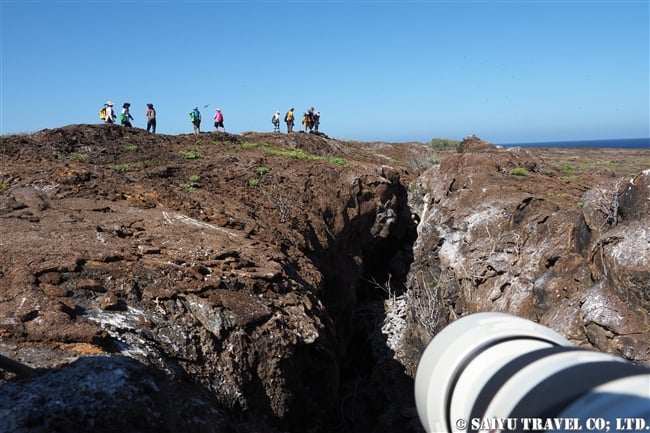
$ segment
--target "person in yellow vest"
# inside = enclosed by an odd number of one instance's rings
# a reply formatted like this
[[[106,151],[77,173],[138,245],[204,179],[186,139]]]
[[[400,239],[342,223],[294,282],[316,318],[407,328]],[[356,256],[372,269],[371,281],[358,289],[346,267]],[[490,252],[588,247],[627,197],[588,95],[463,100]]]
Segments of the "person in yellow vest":
[[[289,133],[293,132],[294,120],[294,108],[291,108],[286,114],[284,119],[286,124],[287,124],[287,132]]]
[[[302,122],[305,134],[307,131],[308,133],[308,128],[311,128],[310,123],[311,123],[310,118],[310,116],[308,112],[304,112]]]

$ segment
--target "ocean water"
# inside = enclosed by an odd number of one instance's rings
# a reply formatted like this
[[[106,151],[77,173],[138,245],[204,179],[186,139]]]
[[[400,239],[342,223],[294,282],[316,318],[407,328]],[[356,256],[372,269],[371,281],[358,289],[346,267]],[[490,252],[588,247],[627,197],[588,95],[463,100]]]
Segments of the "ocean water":
[[[563,141],[547,142],[515,143],[500,144],[501,146],[508,147],[550,147],[573,148],[579,147],[594,148],[616,148],[639,149],[646,149],[650,150],[650,138],[633,138],[629,139],[612,139],[590,140]]]

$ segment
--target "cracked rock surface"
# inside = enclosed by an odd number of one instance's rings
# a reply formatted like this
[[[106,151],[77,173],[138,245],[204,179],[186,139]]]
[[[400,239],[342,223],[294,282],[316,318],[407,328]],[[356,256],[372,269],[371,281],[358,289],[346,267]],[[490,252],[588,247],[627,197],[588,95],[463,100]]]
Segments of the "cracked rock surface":
[[[438,152],[420,143],[358,143],[309,134],[244,133],[165,136],[114,125],[74,125],[0,139],[0,353],[36,370],[0,369],[0,432],[90,431],[285,432],[421,432],[413,402],[413,377],[419,356],[430,337],[453,318],[475,311],[507,311],[553,327],[577,345],[614,353],[639,363],[650,364],[650,216],[650,156],[647,150],[588,153],[545,150],[499,149],[474,137],[463,141],[459,152]],[[565,164],[576,166],[595,161],[572,177],[561,174]],[[620,161],[618,166],[596,164],[600,161]],[[527,176],[513,174],[514,168],[525,169]]]

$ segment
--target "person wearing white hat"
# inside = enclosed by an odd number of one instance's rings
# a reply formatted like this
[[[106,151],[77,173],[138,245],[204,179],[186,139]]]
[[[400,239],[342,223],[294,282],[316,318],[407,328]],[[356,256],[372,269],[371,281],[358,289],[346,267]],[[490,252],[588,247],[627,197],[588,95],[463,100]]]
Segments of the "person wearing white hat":
[[[116,119],[116,115],[113,110],[113,105],[114,105],[112,101],[108,101],[105,105],[106,105],[106,114],[105,123],[110,124],[114,123]]]
[[[217,132],[219,132],[219,127],[223,128],[223,132],[225,133],[224,121],[222,112],[221,112],[220,108],[217,108],[215,112],[214,119],[214,125]]]
[[[279,132],[280,130],[280,111],[276,111],[272,118],[272,122],[274,126],[274,132]]]

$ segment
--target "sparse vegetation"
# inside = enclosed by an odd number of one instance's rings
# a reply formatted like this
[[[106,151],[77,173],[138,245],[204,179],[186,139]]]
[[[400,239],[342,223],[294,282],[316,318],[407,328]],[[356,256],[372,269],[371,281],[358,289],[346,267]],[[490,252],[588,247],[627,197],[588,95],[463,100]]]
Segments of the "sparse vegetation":
[[[265,150],[269,155],[278,156],[288,157],[288,158],[305,160],[314,161],[322,161],[326,160],[331,163],[340,165],[344,167],[348,167],[350,165],[348,160],[344,158],[338,157],[325,157],[317,155],[305,153],[302,149],[292,149],[288,150],[280,149],[276,149],[266,146],[265,145]]]
[[[85,162],[89,159],[88,155],[82,153],[74,152],[70,154],[69,158],[72,159],[76,160],[79,162]]]
[[[132,168],[131,164],[127,163],[122,163],[124,164],[113,164],[109,165],[109,168],[119,172],[126,172],[131,170]]]
[[[254,178],[250,178],[248,181],[248,186],[253,187],[255,187],[259,186],[260,182],[259,179]]]
[[[340,165],[344,167],[348,167],[350,165],[348,161],[344,158],[336,157],[330,157],[329,160],[330,163],[336,164]]]
[[[517,176],[528,176],[529,174],[528,170],[526,168],[522,167],[516,167],[510,170],[510,174]]]
[[[8,185],[6,181],[2,180],[0,180],[0,191],[2,191],[7,188]]]
[[[457,140],[452,139],[440,138],[433,138],[428,144],[432,149],[437,150],[457,150],[461,142]]]
[[[189,180],[194,183],[200,182],[201,178],[199,175],[198,175],[195,174],[190,176]]]
[[[256,148],[260,146],[260,144],[256,143],[249,142],[245,142],[241,144],[241,146],[242,148],[247,149]]]
[[[265,191],[265,195],[267,195],[271,201],[275,206],[278,212],[279,217],[279,221],[282,223],[286,222],[289,218],[291,214],[292,204],[292,199],[288,193],[282,189],[277,187],[277,185],[271,185],[270,191]]]
[[[259,175],[263,175],[267,174],[270,170],[269,168],[265,167],[259,167],[254,171]]]
[[[574,167],[573,167],[569,165],[563,165],[561,169],[562,173],[566,174],[570,174],[574,173],[575,170]]]
[[[302,149],[293,149],[287,150],[277,149],[266,147],[265,150],[268,154],[275,156],[281,156],[290,158],[294,159],[311,160],[317,161],[325,159],[323,157],[304,153]]]
[[[179,186],[183,189],[187,191],[194,191],[196,190],[196,186],[192,185],[194,184],[186,183],[181,183]]]
[[[188,159],[196,159],[200,157],[200,152],[199,154],[198,150],[193,149],[191,150],[180,151],[179,153],[183,158]]]
[[[125,147],[127,151],[132,152],[136,152],[138,150],[138,146],[134,144],[127,144]]]

